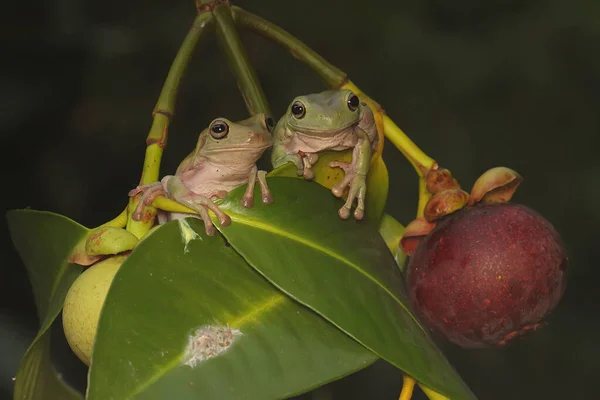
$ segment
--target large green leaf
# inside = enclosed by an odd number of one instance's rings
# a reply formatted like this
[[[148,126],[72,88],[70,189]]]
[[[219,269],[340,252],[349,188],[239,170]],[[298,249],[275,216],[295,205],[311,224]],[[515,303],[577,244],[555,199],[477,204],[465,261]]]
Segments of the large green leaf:
[[[206,237],[201,221],[188,219],[184,222],[172,222],[159,228],[140,243],[120,268],[113,281],[102,312],[89,374],[88,400],[141,398],[146,399],[269,399],[282,398],[306,391],[370,365],[377,357],[317,314],[283,294],[249,266],[219,235]],[[239,329],[241,333],[228,350],[216,357],[199,362],[193,367],[186,365],[185,353],[189,336],[199,328],[209,325]],[[268,243],[257,240],[254,246],[268,252]]]
[[[371,164],[367,178],[367,190],[365,202],[366,215],[373,220],[380,220],[383,214],[387,198],[389,186],[389,181],[387,168],[380,154],[376,153],[371,160]],[[325,151],[319,154],[319,158],[313,167],[314,176],[313,181],[329,189],[344,179],[344,171],[339,168],[330,168],[328,164],[332,161],[352,162],[352,150],[345,151]],[[296,168],[292,163],[287,163],[272,171],[267,176],[274,177],[290,177],[304,179],[303,177],[297,175]]]
[[[296,179],[273,177],[268,182],[276,202],[271,205],[256,204],[250,211],[239,204],[245,188],[234,189],[221,205],[231,217],[232,225],[220,230],[236,250],[258,271],[283,291],[317,312],[381,357],[437,391],[453,399],[470,399],[474,396],[409,310],[401,274],[375,224],[368,221],[342,220],[336,215],[341,201],[331,196],[328,190],[317,184]]]
[[[61,311],[65,297],[71,285],[82,271],[81,267],[67,262],[70,251],[87,232],[86,228],[63,216],[47,212],[27,210],[14,210],[7,213],[8,224],[13,242],[19,253],[27,270],[32,286],[40,321],[40,329],[36,337],[24,356],[17,372],[14,393],[14,399],[82,399],[81,395],[68,386],[58,375],[51,364],[50,355],[50,327]]]

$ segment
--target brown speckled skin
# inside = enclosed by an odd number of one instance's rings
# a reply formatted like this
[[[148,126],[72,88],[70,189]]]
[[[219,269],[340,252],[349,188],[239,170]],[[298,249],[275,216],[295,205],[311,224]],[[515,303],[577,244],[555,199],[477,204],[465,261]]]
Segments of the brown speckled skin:
[[[414,307],[425,324],[441,333],[457,345],[470,348],[504,344],[508,340],[534,328],[560,301],[566,287],[567,257],[565,247],[559,235],[550,223],[536,212],[524,206],[510,203],[489,205],[477,205],[465,208],[439,220],[435,228],[420,242],[407,267],[407,287]]]

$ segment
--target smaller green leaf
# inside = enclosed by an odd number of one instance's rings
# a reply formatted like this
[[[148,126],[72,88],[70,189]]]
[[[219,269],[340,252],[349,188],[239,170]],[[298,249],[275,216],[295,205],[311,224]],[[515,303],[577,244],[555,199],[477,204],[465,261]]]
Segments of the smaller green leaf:
[[[13,398],[16,400],[45,400],[50,399],[73,400],[82,400],[83,396],[64,382],[54,368],[51,362],[50,347],[50,338],[51,334],[50,330],[44,330],[35,338],[22,360],[16,375]]]
[[[28,210],[12,210],[7,213],[8,224],[13,242],[26,268],[32,285],[41,327],[36,337],[24,356],[17,372],[14,394],[14,398],[22,400],[35,399],[78,399],[82,396],[68,386],[57,374],[50,361],[50,327],[61,311],[65,297],[70,287],[83,270],[80,266],[68,263],[67,259],[74,246],[88,232],[86,228],[63,216],[47,212]]]
[[[365,202],[366,214],[370,219],[376,221],[380,219],[383,213],[387,199],[389,184],[388,172],[381,156],[378,152],[371,158],[371,164],[367,178],[367,190]],[[332,168],[328,166],[331,161],[352,162],[352,150],[345,151],[325,151],[319,154],[319,159],[312,168],[314,173],[313,181],[329,189],[344,179],[344,171],[340,168]],[[291,177],[305,179],[297,175],[296,168],[292,163],[287,163],[272,171],[267,175],[270,177]]]

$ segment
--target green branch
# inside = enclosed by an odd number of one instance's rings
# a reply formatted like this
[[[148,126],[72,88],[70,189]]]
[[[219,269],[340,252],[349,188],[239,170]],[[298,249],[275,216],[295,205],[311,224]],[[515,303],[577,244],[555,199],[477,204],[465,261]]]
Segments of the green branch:
[[[153,122],[146,140],[147,145],[140,185],[148,184],[158,181],[159,177],[160,164],[164,147],[166,146],[168,134],[168,126],[174,113],[177,92],[182,78],[187,68],[196,45],[205,32],[207,27],[212,25],[213,15],[209,12],[200,12],[193,23],[176,56],[170,69],[153,112]],[[142,221],[134,221],[131,217],[132,212],[135,208],[139,199],[139,195],[130,199],[128,207],[128,215],[126,229],[131,232],[139,238],[143,236],[151,227],[155,216],[155,212],[148,213]]]
[[[228,59],[230,68],[238,83],[238,86],[245,101],[248,110],[251,115],[262,113],[270,115],[270,110],[263,90],[259,82],[255,71],[250,62],[236,29],[235,23],[232,17],[230,7],[225,4],[217,4],[213,10],[213,14],[216,21],[216,32],[222,49]]]
[[[290,52],[293,56],[310,67],[325,81],[327,85],[333,88],[338,88],[344,84],[347,78],[345,73],[328,62],[305,44],[286,31],[276,25],[265,20],[238,7],[231,7],[236,24],[237,24],[273,41],[280,45]]]

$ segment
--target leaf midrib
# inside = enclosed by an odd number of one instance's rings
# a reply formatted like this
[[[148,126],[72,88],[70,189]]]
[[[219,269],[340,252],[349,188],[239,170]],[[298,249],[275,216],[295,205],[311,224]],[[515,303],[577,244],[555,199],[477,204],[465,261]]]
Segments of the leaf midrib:
[[[264,301],[248,310],[237,318],[229,322],[230,327],[240,328],[247,322],[258,319],[258,317],[280,306],[288,298],[283,294],[277,293],[270,296]],[[141,385],[134,389],[133,392],[123,398],[129,399],[146,389],[169,371],[182,365],[181,358],[181,353],[177,353],[179,354],[153,375]]]
[[[379,281],[348,259],[310,240],[268,224],[263,223],[248,217],[243,214],[235,213],[228,210],[228,214],[233,222],[241,223],[248,226],[266,231],[286,238],[295,241],[322,252],[336,259],[357,271],[378,286],[400,305],[402,309],[406,312],[422,331],[426,333],[426,331],[418,320],[412,314],[404,304],[386,287]]]

